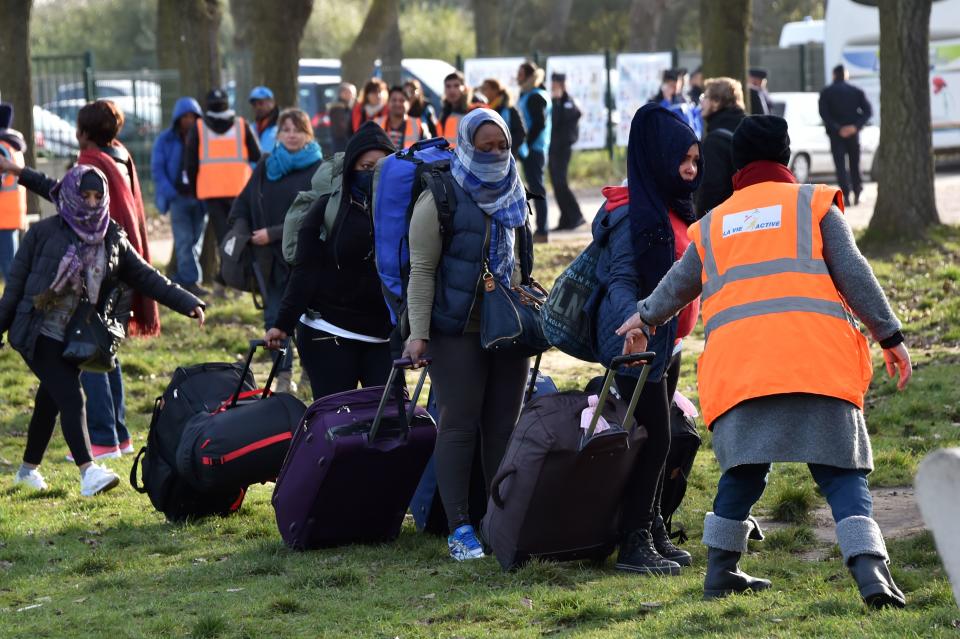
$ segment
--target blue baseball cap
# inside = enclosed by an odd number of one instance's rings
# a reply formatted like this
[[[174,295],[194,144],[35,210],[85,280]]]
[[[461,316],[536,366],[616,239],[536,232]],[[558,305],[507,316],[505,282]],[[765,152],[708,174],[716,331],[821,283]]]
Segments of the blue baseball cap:
[[[264,99],[274,100],[274,93],[266,86],[257,86],[252,89],[248,99],[251,102],[258,100],[266,100]]]

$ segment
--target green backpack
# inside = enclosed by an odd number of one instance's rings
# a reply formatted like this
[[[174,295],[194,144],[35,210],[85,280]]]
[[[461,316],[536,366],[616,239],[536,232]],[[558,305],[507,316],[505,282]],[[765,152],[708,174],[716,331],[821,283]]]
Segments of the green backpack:
[[[341,203],[342,195],[342,182],[344,166],[344,153],[340,152],[327,161],[323,162],[312,177],[310,191],[300,191],[284,217],[282,241],[282,252],[285,260],[290,264],[294,263],[297,250],[298,234],[308,213],[315,201],[329,194],[324,216],[324,231],[320,236],[324,241],[330,233]]]

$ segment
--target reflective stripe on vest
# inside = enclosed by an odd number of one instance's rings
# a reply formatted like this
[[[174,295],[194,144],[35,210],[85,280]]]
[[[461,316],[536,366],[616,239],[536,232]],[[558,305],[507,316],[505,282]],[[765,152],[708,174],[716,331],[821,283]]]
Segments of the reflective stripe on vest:
[[[18,183],[18,177],[11,173],[4,173],[0,178],[0,230],[13,230],[22,228],[26,226],[27,203],[26,189]],[[0,155],[12,161],[18,166],[23,167],[24,163],[23,154],[4,141],[0,141]]]
[[[463,114],[455,113],[450,113],[441,125],[441,135],[448,141],[451,146],[456,145],[458,126]]]
[[[711,426],[715,419],[740,402],[763,396],[787,393],[811,393],[841,398],[861,407],[872,372],[869,350],[858,323],[837,290],[824,260],[819,224],[833,202],[838,190],[823,186],[762,183],[741,190],[689,228],[702,262],[703,310],[706,343],[698,368],[701,403],[705,419]]]
[[[421,140],[422,127],[419,120],[405,116],[404,121],[404,131],[401,145],[394,144],[399,148],[407,149]],[[389,116],[385,115],[377,120],[378,123],[389,136],[396,131],[389,128]]]
[[[229,198],[236,197],[242,190],[252,173],[246,146],[246,124],[242,117],[237,117],[230,129],[221,134],[212,131],[201,118],[197,121],[199,142],[199,160],[197,180],[197,195],[198,199]]]

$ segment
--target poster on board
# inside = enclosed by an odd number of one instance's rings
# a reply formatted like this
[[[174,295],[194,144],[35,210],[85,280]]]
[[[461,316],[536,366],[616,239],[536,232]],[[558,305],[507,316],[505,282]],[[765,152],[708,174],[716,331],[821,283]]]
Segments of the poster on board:
[[[672,57],[668,51],[658,53],[619,54],[616,61],[617,77],[614,94],[619,115],[616,130],[617,146],[627,146],[630,126],[634,113],[658,92],[661,82],[663,72],[671,67]]]
[[[577,150],[584,149],[601,149],[606,146],[607,130],[607,110],[605,105],[606,85],[606,67],[603,55],[576,55],[574,56],[552,56],[548,58],[547,65],[546,85],[549,91],[551,76],[555,73],[562,73],[566,75],[566,86],[568,94],[572,97],[582,113],[579,123],[579,139],[573,148]]]
[[[519,94],[519,88],[516,81],[518,67],[527,59],[522,57],[497,57],[493,58],[473,58],[464,60],[464,75],[467,86],[473,89],[477,89],[485,79],[492,78],[499,80],[507,89],[515,102]]]

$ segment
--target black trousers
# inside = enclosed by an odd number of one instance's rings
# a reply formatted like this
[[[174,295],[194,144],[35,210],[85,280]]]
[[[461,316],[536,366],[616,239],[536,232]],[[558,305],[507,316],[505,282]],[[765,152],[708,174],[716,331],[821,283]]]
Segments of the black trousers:
[[[548,210],[545,196],[546,192],[545,188],[544,173],[546,159],[543,152],[530,150],[528,156],[521,161],[528,189],[532,193],[542,197],[534,200],[534,207],[536,215],[536,233],[548,234]]]
[[[506,451],[510,436],[519,418],[530,359],[484,351],[480,345],[478,333],[469,333],[461,336],[432,336],[429,346],[429,353],[433,361],[430,371],[431,383],[435,393],[439,414],[439,429],[434,453],[439,491],[451,531],[470,522],[469,507],[470,481],[478,430],[480,434],[483,472],[488,489]]]
[[[640,529],[648,529],[660,512],[660,500],[663,488],[665,465],[670,446],[671,436],[669,416],[670,412],[670,402],[678,382],[680,367],[680,358],[678,354],[671,362],[666,373],[659,382],[649,382],[644,385],[634,416],[647,430],[648,438],[638,457],[635,467],[627,484],[624,496],[621,527],[624,533]],[[617,388],[626,402],[635,389],[638,378],[621,375],[616,375]]]
[[[80,466],[92,461],[79,369],[62,358],[64,343],[42,335],[37,338],[33,359],[25,361],[40,382],[35,398],[34,410],[28,428],[26,448],[23,457],[24,463],[39,465],[50,442],[59,415],[63,434],[76,465]]]
[[[568,183],[568,169],[572,153],[571,146],[551,145],[549,159],[549,172],[555,195],[560,211],[560,217],[558,227],[562,229],[573,227],[583,221],[583,216],[578,202]]]
[[[225,236],[229,230],[228,219],[234,198],[216,198],[212,199],[203,200],[208,216],[208,223],[212,226],[218,247],[215,273],[213,280],[217,283],[223,285],[224,283],[220,270],[220,263],[219,248],[222,243]]]
[[[859,133],[843,139],[837,135],[830,135],[831,152],[833,156],[839,189],[843,192],[845,204],[848,204],[851,191],[858,194],[862,191],[862,178],[860,170],[860,151]],[[849,173],[846,167],[849,160]]]
[[[390,343],[369,343],[337,337],[298,322],[295,338],[301,364],[307,371],[314,400],[333,394],[355,389],[359,383],[363,387],[382,385],[387,382],[392,365]]]

